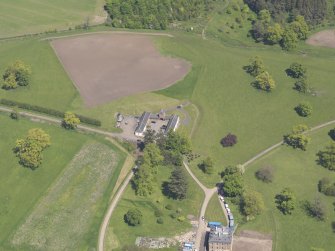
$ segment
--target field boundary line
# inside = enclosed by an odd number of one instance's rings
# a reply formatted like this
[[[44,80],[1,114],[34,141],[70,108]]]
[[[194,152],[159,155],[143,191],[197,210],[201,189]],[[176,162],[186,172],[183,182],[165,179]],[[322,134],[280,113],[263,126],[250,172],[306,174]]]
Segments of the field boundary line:
[[[73,37],[90,35],[91,34],[112,34],[137,35],[157,36],[164,36],[172,38],[174,35],[167,33],[161,33],[155,32],[157,33],[149,32],[145,32],[119,31],[99,31],[95,32],[88,32],[75,34],[62,36],[58,36],[43,38],[39,40],[41,41],[45,41],[59,39]]]

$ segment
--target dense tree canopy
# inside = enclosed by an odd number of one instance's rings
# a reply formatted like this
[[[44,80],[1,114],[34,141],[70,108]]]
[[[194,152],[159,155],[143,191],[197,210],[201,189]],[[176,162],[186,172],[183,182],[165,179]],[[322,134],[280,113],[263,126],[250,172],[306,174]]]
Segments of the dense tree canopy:
[[[176,20],[188,20],[197,17],[210,9],[210,5],[213,0],[155,0],[107,0],[106,5],[106,9],[110,16],[113,27],[134,28],[138,29],[142,28],[149,29],[166,29],[170,23]]]
[[[283,21],[288,15],[293,14],[298,14],[302,15],[306,19],[308,23],[313,24],[317,24],[321,22],[326,18],[327,12],[327,0],[244,0],[252,10],[258,13],[262,10],[266,9],[269,10],[275,20],[279,21]]]
[[[135,190],[136,194],[140,196],[147,196],[151,194],[153,190],[153,179],[154,179],[153,175],[151,171],[151,167],[149,165],[145,164],[144,164],[136,171],[134,178],[133,179],[133,183]]]

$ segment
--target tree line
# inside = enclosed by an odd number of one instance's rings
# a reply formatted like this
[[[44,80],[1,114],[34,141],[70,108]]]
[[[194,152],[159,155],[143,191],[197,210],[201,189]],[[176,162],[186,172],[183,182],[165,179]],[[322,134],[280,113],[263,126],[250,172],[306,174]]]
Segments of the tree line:
[[[258,13],[262,10],[266,9],[269,10],[272,16],[276,22],[284,22],[293,15],[301,15],[305,18],[308,23],[313,25],[318,24],[325,20],[327,16],[328,9],[332,9],[334,4],[328,6],[327,0],[273,0],[243,0],[254,12]]]
[[[111,24],[113,27],[139,29],[150,29],[163,30],[167,28],[169,24],[175,21],[185,21],[199,16],[205,13],[209,10],[213,0],[195,0],[191,1],[187,0],[143,0],[139,1],[135,0],[107,0],[105,8],[109,14],[111,20]]]

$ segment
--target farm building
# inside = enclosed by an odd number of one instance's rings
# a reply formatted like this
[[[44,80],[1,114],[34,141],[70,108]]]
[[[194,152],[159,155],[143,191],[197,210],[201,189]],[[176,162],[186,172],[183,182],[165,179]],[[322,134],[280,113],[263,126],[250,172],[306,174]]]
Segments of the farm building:
[[[175,131],[178,127],[180,119],[178,115],[172,115],[170,118],[166,127],[165,133],[167,133],[171,130]]]
[[[138,125],[135,131],[135,135],[139,137],[144,137],[144,134],[146,130],[148,121],[149,121],[151,114],[150,112],[144,112],[140,118],[139,121]]]
[[[214,226],[216,227],[212,227],[209,233],[208,240],[208,251],[227,251],[231,250],[232,236],[232,234],[229,228],[223,227],[218,227]]]

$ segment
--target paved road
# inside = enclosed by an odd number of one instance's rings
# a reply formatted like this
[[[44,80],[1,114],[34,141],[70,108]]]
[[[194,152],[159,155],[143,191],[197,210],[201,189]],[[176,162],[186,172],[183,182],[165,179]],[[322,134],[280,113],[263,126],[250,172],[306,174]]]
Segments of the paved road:
[[[107,228],[111,217],[123,193],[133,176],[134,175],[133,171],[129,173],[129,174],[115,196],[114,196],[112,201],[108,209],[100,228],[99,234],[98,247],[98,251],[104,251],[104,241],[106,233]],[[134,169],[138,168],[137,167],[136,165]]]

